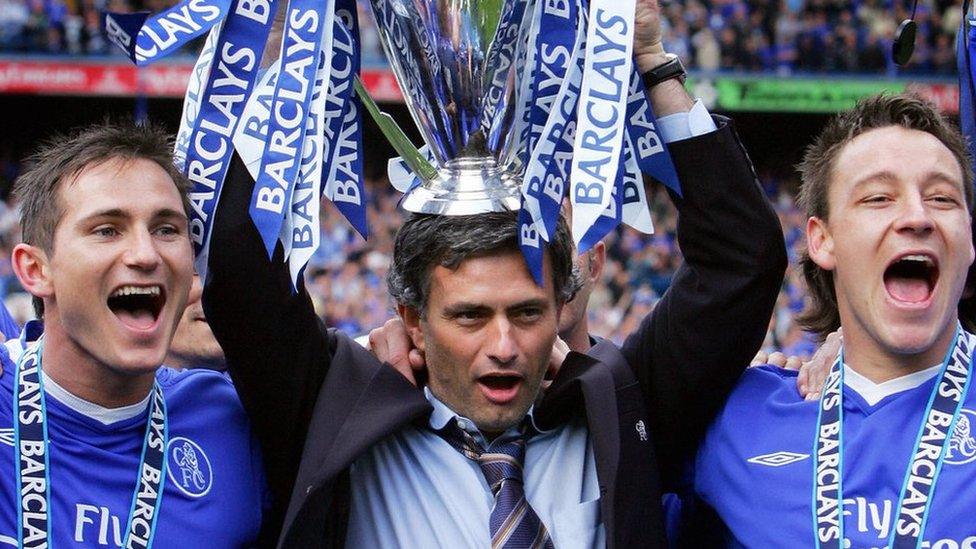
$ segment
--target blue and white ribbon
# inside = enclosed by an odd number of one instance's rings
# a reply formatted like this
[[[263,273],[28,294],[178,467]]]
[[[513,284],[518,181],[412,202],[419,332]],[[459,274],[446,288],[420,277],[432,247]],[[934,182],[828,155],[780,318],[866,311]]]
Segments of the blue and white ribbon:
[[[388,162],[387,169],[388,177],[392,186],[398,191],[405,195],[409,193],[412,189],[421,184],[420,178],[415,174],[407,163],[400,157],[393,157]],[[424,145],[418,149],[421,154],[429,163],[433,164],[435,160],[429,146]]]
[[[325,135],[323,129],[327,89],[332,68],[333,55],[329,48],[322,48],[318,55],[318,61],[306,124],[306,132],[301,154],[299,172],[280,237],[288,263],[292,281],[295,288],[304,267],[317,249],[320,242],[319,220],[322,185],[322,164]],[[323,23],[324,37],[323,43],[331,44],[334,27],[339,25],[334,20],[334,12],[327,12]]]
[[[535,7],[533,25],[537,26],[537,32],[534,43],[534,54],[529,59],[532,84],[529,96],[529,138],[527,142],[530,152],[535,150],[542,135],[576,49],[582,46],[585,35],[584,28],[585,20],[580,17],[581,7],[576,0],[567,0],[563,2],[538,2]]]
[[[972,360],[976,337],[964,331],[957,324],[954,339],[945,354],[941,369],[924,411],[913,449],[907,459],[908,463],[896,510],[896,518],[888,538],[888,547],[896,549],[917,549],[921,547],[929,511],[941,469],[972,378]],[[817,549],[839,549],[845,546],[843,502],[844,452],[843,431],[844,355],[842,349],[829,374],[821,397],[815,437],[812,505],[815,545]]]
[[[582,253],[588,250],[612,231],[618,227],[622,220],[623,208],[623,178],[625,167],[625,162],[622,156],[618,161],[618,177],[611,189],[611,198],[607,206],[600,214],[593,224],[589,226],[585,234],[579,239],[578,246],[579,252]]]
[[[627,107],[627,139],[632,145],[636,162],[640,170],[666,186],[678,195],[682,195],[680,184],[673,162],[662,138],[656,127],[656,120],[639,71],[635,65],[631,75]]]
[[[149,64],[178,50],[189,41],[207,31],[225,18],[231,5],[231,0],[185,0],[154,16],[147,12],[133,13],[107,13],[105,23],[106,34],[111,41],[123,49],[132,61],[140,66]]]
[[[342,23],[336,26],[334,44],[333,75],[330,83],[328,104],[337,107],[342,106],[341,118],[336,118],[337,111],[330,108],[327,114],[327,142],[332,145],[332,151],[326,152],[323,167],[323,174],[325,178],[324,194],[336,207],[364,239],[368,237],[367,208],[363,175],[362,116],[363,108],[359,99],[353,92],[353,80],[360,70],[359,34],[355,0],[337,0],[337,21]]]
[[[620,194],[622,206],[622,222],[645,234],[649,234],[654,232],[649,206],[637,158],[636,148],[629,133],[625,136],[624,149],[624,166],[621,175],[618,179],[617,190]],[[669,163],[670,157],[665,150]]]
[[[17,494],[18,548],[44,549],[52,546],[50,535],[52,495],[49,434],[42,368],[43,340],[39,341],[30,347],[18,358],[13,389],[14,445]],[[123,547],[135,549],[148,549],[152,547],[166,478],[165,450],[168,440],[168,425],[165,401],[160,386],[154,382],[152,391],[140,462],[137,471],[138,479],[133,490]]]
[[[548,74],[551,79],[558,80],[558,90],[544,115],[544,126],[539,133],[541,138],[532,151],[523,179],[523,204],[520,214],[520,245],[527,260],[530,270],[537,282],[542,283],[542,252],[532,249],[539,247],[538,239],[548,242],[555,229],[560,214],[561,204],[569,178],[569,168],[571,164],[573,139],[571,131],[576,117],[575,109],[580,94],[583,66],[583,53],[585,49],[585,12],[577,2],[575,8],[567,11],[574,17],[573,22],[561,26],[577,30],[566,45],[566,35],[539,38],[540,50],[554,66],[549,68],[539,67],[538,72]],[[546,41],[553,38],[564,41],[551,47]],[[560,63],[555,62],[563,56],[567,57]],[[528,223],[533,225],[529,231]]]
[[[620,163],[627,113],[626,109],[632,65],[635,0],[591,0],[582,88],[578,111],[570,196],[573,206],[573,232],[578,244],[603,213],[611,201]]]
[[[355,74],[354,43],[351,34],[338,17],[325,17],[331,24],[331,31],[324,34],[323,44],[333,44],[332,48],[323,47],[320,51],[299,171],[299,176],[279,239],[282,243],[293,281],[296,285],[302,270],[319,246],[320,196],[324,195],[338,205],[345,200],[342,206],[347,207],[355,196],[363,197],[358,182],[352,185],[346,172],[362,173],[350,149],[350,132],[342,126],[349,116],[348,104],[352,94],[352,81]],[[267,137],[272,104],[281,64],[279,60],[266,71],[251,97],[234,141],[238,153],[253,177],[257,178]],[[326,192],[326,182],[331,174],[333,188]],[[361,224],[365,231],[365,210],[361,208]],[[344,138],[347,144],[340,149],[340,143]],[[336,181],[342,181],[345,187],[337,186]]]
[[[533,63],[535,48],[534,34],[538,29],[538,12],[534,9],[536,0],[529,0],[516,40],[515,48],[514,75],[515,107],[509,136],[506,142],[510,155],[505,164],[517,166],[519,170],[524,170],[532,150],[528,142],[529,137],[532,88],[536,68]]]
[[[265,69],[248,100],[233,138],[233,145],[241,160],[247,168],[252,178],[256,180],[259,172],[263,152],[268,133],[268,124],[271,114],[271,108],[280,68],[280,59]]]
[[[184,97],[183,108],[180,120],[180,126],[176,136],[174,148],[174,162],[180,170],[185,172],[186,157],[191,135],[200,110],[200,103],[205,85],[211,72],[216,49],[222,28],[222,23],[213,27],[208,35],[201,52],[191,72],[186,92]]]
[[[273,255],[298,176],[307,125],[308,114],[322,40],[324,13],[332,11],[331,3],[318,0],[290,0],[286,15],[286,25],[280,56],[281,67],[272,103],[268,132],[258,177],[255,183],[249,210],[251,218],[260,234],[269,258]]]
[[[260,59],[269,33],[277,0],[232,0],[231,16],[225,21],[214,52],[215,58],[200,103],[200,109],[188,142],[184,172],[192,183],[190,198],[191,207],[190,236],[197,255],[196,268],[201,277],[206,277],[207,261],[213,217],[233,151],[232,139],[258,72]]]

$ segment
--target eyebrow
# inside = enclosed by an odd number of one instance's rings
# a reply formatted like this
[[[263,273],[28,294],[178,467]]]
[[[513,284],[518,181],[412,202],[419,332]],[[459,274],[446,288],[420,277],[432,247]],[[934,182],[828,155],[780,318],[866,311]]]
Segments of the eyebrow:
[[[463,311],[480,310],[490,310],[493,308],[482,303],[468,302],[461,302],[445,306],[444,315],[453,315]],[[506,308],[508,312],[530,307],[545,307],[550,303],[545,299],[537,299],[533,298],[516,303]]]
[[[884,171],[876,172],[856,181],[854,185],[855,189],[867,184],[874,182],[889,183],[893,183],[898,181],[898,177],[892,172],[885,170]],[[955,179],[949,174],[944,171],[932,171],[925,173],[924,177],[925,181],[939,180],[954,185],[962,185],[962,182]]]
[[[508,311],[516,310],[529,307],[536,307],[543,308],[549,305],[549,301],[546,299],[537,299],[533,298],[518,303],[511,306],[506,309]]]
[[[131,218],[131,213],[120,208],[109,208],[111,209],[100,210],[92,213],[82,218],[81,222],[89,221],[104,218]],[[153,217],[166,219],[175,218],[182,220],[187,220],[186,214],[181,211],[169,208],[164,208],[154,212]]]

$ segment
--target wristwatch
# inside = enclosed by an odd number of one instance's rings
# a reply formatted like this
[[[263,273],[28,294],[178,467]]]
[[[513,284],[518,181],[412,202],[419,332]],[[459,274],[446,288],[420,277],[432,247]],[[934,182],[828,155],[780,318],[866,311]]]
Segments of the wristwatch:
[[[686,79],[687,73],[678,56],[672,53],[666,53],[665,56],[667,60],[663,63],[649,70],[642,75],[642,79],[646,89],[648,89],[670,79],[678,79],[683,86]]]

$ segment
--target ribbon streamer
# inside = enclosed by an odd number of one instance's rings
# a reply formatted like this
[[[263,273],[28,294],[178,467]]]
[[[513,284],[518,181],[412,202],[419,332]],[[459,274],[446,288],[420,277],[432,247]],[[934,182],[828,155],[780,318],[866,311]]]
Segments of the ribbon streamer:
[[[976,20],[971,13],[971,0],[966,0],[962,8],[963,14],[957,41],[957,63],[959,82],[959,101],[960,127],[966,140],[970,155],[976,168],[976,113],[973,108],[976,103],[976,74],[971,60],[976,53]]]
[[[290,0],[286,17],[286,27],[281,49],[281,71],[278,77],[273,98],[267,138],[262,156],[262,163],[254,187],[249,213],[262,238],[268,257],[272,257],[298,176],[306,129],[319,52],[321,48],[325,14],[332,11],[332,6],[318,0]]]
[[[190,194],[191,211],[190,236],[196,252],[196,268],[201,277],[205,277],[213,216],[233,153],[232,138],[257,76],[261,54],[269,33],[277,0],[232,0],[231,14],[224,23],[214,53],[215,64],[208,77],[200,103],[200,110],[189,138],[184,172],[193,184]]]
[[[105,30],[109,39],[124,50],[129,58],[138,66],[144,66],[175,52],[189,41],[207,31],[225,18],[231,5],[231,0],[190,0],[181,2],[154,16],[146,12],[134,13],[116,13],[110,12],[106,14]]]
[[[297,284],[302,270],[319,246],[320,236],[318,225],[322,184],[322,163],[324,144],[323,122],[325,107],[326,89],[329,83],[332,57],[331,52],[324,49],[319,53],[314,85],[306,125],[306,134],[302,149],[298,180],[295,186],[280,237],[289,266],[293,288],[297,290]],[[333,18],[328,13],[323,26],[325,30],[325,43],[330,43]]]
[[[612,199],[612,192],[617,174],[626,120],[626,107],[628,84],[631,71],[635,4],[633,0],[591,0],[585,63],[578,114],[571,181],[570,197],[573,205],[573,232],[578,244],[591,226],[595,224]]]
[[[333,130],[336,122],[340,123],[337,134],[328,132],[326,141],[334,146],[331,155],[326,153],[322,172],[326,177],[324,194],[365,240],[368,236],[365,188],[363,176],[362,115],[363,107],[357,95],[353,93],[354,83],[360,72],[359,29],[354,0],[337,0],[337,22],[342,21],[335,29],[333,79],[329,82],[330,105],[343,106],[341,118],[333,120],[327,131]]]
[[[354,188],[360,198],[357,204],[346,203],[339,207],[362,235],[367,234],[362,172],[361,117],[349,83],[342,92],[340,81],[358,74],[358,26],[355,0],[338,0],[335,5],[307,0],[290,1],[282,53],[283,61],[264,71],[257,91],[254,85],[278,0],[185,0],[160,14],[107,14],[105,24],[110,37],[138,65],[146,65],[165,57],[209,29],[210,33],[191,75],[173,159],[192,182],[190,233],[195,249],[197,271],[204,277],[214,212],[235,146],[256,181],[257,196],[281,198],[281,209],[269,216],[255,211],[267,249],[273,250],[276,241],[282,241],[295,282],[318,245],[319,198],[324,192],[324,178],[333,177],[333,199],[352,196]],[[342,70],[336,59],[346,60]]]

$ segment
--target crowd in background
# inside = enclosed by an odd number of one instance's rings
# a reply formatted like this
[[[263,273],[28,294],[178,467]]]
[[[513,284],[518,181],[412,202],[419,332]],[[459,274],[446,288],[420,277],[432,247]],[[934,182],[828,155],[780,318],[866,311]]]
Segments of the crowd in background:
[[[397,205],[400,195],[384,180],[367,181],[369,240],[365,242],[332,205],[324,200],[321,227],[321,246],[305,270],[306,283],[319,314],[328,324],[353,335],[360,335],[381,324],[394,314],[386,289],[386,276],[392,253],[394,235],[403,217]],[[621,342],[653,308],[668,286],[681,258],[675,235],[676,211],[663,189],[655,186],[649,198],[656,234],[646,236],[625,226],[607,237],[608,260],[603,275],[603,283],[592,292],[589,311],[590,332]],[[780,216],[790,253],[790,265],[765,345],[766,350],[782,350],[798,356],[808,356],[814,348],[812,339],[795,324],[794,316],[803,309],[806,290],[796,265],[798,255],[804,245],[803,238],[804,216],[795,208],[793,198],[794,180],[777,181],[770,178],[766,183],[767,190]],[[11,247],[19,241],[18,213],[15,203],[10,198],[0,202],[0,291],[13,315],[22,323],[32,316],[30,298],[19,286],[9,263]],[[20,165],[0,153],[0,195],[7,190]]]
[[[898,0],[685,0],[665,4],[665,48],[682,56],[687,65],[704,70],[774,71],[781,74],[800,72],[825,73],[895,73],[896,69],[888,55],[898,24],[910,15],[911,3]],[[955,70],[955,37],[961,20],[962,0],[924,0],[919,2],[914,18],[918,26],[916,48],[910,64],[900,71],[916,74],[953,74]]]
[[[665,3],[663,23],[666,49],[680,55],[687,67],[705,70],[771,71],[781,75],[795,73],[896,73],[888,54],[897,24],[911,13],[908,0],[679,0]],[[394,234],[400,222],[396,194],[384,180],[369,181],[371,239],[366,244],[331,205],[325,205],[320,249],[305,271],[307,282],[321,316],[330,324],[357,336],[382,323],[393,313],[384,283]],[[602,285],[592,293],[590,311],[591,331],[619,342],[638,325],[666,289],[681,257],[675,238],[675,210],[660,188],[651,197],[656,234],[647,237],[625,227],[608,238],[608,260]],[[0,53],[76,55],[121,55],[100,30],[103,11],[163,11],[175,0],[0,0]],[[767,192],[778,210],[792,259],[765,346],[800,356],[808,355],[815,345],[793,320],[803,307],[806,291],[796,262],[803,243],[804,218],[792,203],[796,181],[766,178]],[[920,0],[914,17],[919,29],[912,63],[901,71],[926,75],[955,73],[954,39],[960,22],[962,0]],[[30,301],[20,289],[9,265],[9,249],[17,240],[16,207],[8,201],[0,203],[0,292],[13,312],[22,319],[30,315]],[[365,65],[383,63],[383,53],[365,0],[360,0],[361,42]],[[0,150],[0,197],[21,168],[17,158]]]
[[[954,40],[961,18],[962,0],[920,0],[915,16],[919,32],[912,63],[904,69],[896,69],[887,55],[898,23],[910,15],[911,3],[906,0],[677,0],[665,4],[664,32],[667,49],[681,56],[687,67],[709,71],[724,70],[771,71],[781,74],[812,72],[889,73],[904,71],[914,74],[951,74],[954,70]],[[126,12],[143,10],[158,12],[173,4],[175,0],[0,0],[0,53],[121,55],[106,39],[101,28],[101,14],[105,11]],[[383,56],[366,0],[360,0],[361,43],[365,65],[383,63]]]

